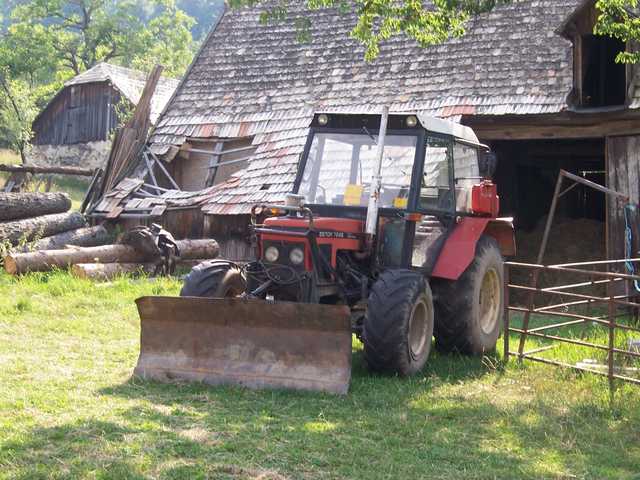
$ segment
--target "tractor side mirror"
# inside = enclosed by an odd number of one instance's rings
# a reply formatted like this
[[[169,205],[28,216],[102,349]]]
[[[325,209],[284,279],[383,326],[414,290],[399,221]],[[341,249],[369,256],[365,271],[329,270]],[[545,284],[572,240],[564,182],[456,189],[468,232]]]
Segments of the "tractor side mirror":
[[[479,167],[479,172],[482,177],[491,179],[493,176],[497,167],[498,160],[496,154],[493,152],[480,152],[478,161]]]

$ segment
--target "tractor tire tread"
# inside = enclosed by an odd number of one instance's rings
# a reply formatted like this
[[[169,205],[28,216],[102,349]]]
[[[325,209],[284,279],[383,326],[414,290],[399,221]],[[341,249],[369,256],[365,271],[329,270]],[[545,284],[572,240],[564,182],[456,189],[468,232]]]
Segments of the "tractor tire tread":
[[[365,318],[363,335],[364,351],[364,358],[372,371],[397,373],[404,376],[414,373],[414,369],[408,360],[407,330],[408,326],[405,319],[409,317],[417,296],[424,292],[431,295],[428,285],[423,275],[407,270],[387,270],[381,274],[371,289],[368,302],[367,314]]]
[[[185,278],[180,294],[180,296],[201,297],[216,297],[219,289],[225,281],[230,281],[237,282],[242,276],[239,268],[234,263],[223,260],[207,260],[193,267],[189,274]]]
[[[482,339],[473,327],[473,302],[476,301],[474,292],[479,288],[476,283],[482,273],[483,265],[488,261],[500,266],[499,273],[501,282],[503,278],[502,258],[497,242],[491,237],[484,235],[477,242],[474,260],[457,281],[437,280],[432,280],[432,287],[434,295],[435,315],[434,335],[436,349],[441,352],[456,352],[464,354],[482,354],[495,348],[495,343],[500,333],[501,321],[499,316],[497,330],[489,336],[493,346],[487,346],[487,338]],[[503,299],[501,295],[501,313]]]

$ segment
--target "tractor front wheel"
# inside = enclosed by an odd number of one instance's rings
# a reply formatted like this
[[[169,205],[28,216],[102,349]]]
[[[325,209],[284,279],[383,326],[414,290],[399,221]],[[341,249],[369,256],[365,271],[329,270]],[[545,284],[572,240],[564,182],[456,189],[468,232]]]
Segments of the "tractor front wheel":
[[[369,368],[375,371],[394,373],[404,376],[411,375],[421,370],[425,364],[430,353],[434,326],[434,310],[431,290],[423,275],[407,270],[389,270],[382,273],[372,287],[369,297],[363,330],[364,355]]]
[[[195,266],[186,277],[179,296],[222,298],[226,298],[235,297],[245,292],[246,286],[246,281],[241,271],[236,264],[222,260],[208,260]]]
[[[504,305],[503,290],[503,278],[504,272],[503,259],[498,245],[492,237],[482,236],[477,243],[474,260],[457,281],[440,280],[432,282],[435,305],[435,329],[436,349],[445,352],[455,351],[468,354],[482,354],[488,351],[494,350],[501,330]]]

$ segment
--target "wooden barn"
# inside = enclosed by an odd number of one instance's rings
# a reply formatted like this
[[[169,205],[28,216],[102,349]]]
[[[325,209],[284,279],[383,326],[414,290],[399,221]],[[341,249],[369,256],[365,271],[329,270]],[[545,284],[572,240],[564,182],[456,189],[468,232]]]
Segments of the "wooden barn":
[[[141,72],[106,63],[99,63],[94,67],[68,81],[64,86],[42,111],[33,122],[33,146],[30,156],[32,162],[41,165],[70,165],[94,168],[104,166],[109,152],[111,135],[126,111],[136,105],[139,100],[146,81],[146,75]],[[151,122],[155,122],[177,87],[178,80],[163,78],[158,86],[152,104]]]
[[[237,244],[245,239],[251,205],[262,202],[280,202],[293,186],[297,164],[314,112],[379,112],[380,104],[389,104],[392,112],[415,112],[450,119],[473,127],[481,141],[491,146],[498,155],[497,182],[501,199],[501,215],[515,217],[521,260],[534,259],[558,172],[562,168],[630,195],[638,203],[640,150],[640,89],[636,67],[615,64],[615,55],[626,46],[621,42],[592,34],[596,13],[594,0],[517,0],[471,20],[465,36],[425,49],[406,39],[395,38],[383,44],[378,59],[366,64],[362,47],[348,36],[357,19],[328,8],[309,12],[297,4],[290,4],[289,20],[276,26],[260,24],[260,8],[228,10],[209,36],[157,124],[148,148],[162,161],[184,191],[170,191],[154,200],[166,206],[165,221],[185,235],[208,235]],[[623,256],[623,220],[619,204],[607,202],[602,194],[579,186],[564,195],[549,251],[553,259],[586,259]],[[133,190],[119,202],[104,203],[93,211],[95,216],[104,217],[117,205],[124,220],[147,221],[153,207]],[[311,16],[311,42],[301,44],[296,37],[296,18]],[[189,221],[179,222],[167,216],[190,210]]]

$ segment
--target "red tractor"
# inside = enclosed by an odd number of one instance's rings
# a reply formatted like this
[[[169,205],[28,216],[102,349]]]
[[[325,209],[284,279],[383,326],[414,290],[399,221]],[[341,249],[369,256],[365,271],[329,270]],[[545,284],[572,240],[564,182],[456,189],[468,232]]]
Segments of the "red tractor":
[[[503,308],[503,256],[516,253],[511,219],[498,219],[499,201],[495,185],[490,180],[496,160],[469,127],[419,115],[384,115],[317,114],[312,123],[293,190],[283,205],[262,205],[253,207],[252,221],[258,259],[245,265],[218,259],[198,264],[187,277],[179,299],[151,297],[138,300],[142,323],[141,356],[135,373],[154,378],[185,378],[214,383],[238,383],[253,387],[273,386],[346,392],[349,386],[352,332],[363,344],[365,361],[372,370],[408,375],[421,371],[429,356],[433,336],[437,349],[478,355],[494,349],[500,333]]]

